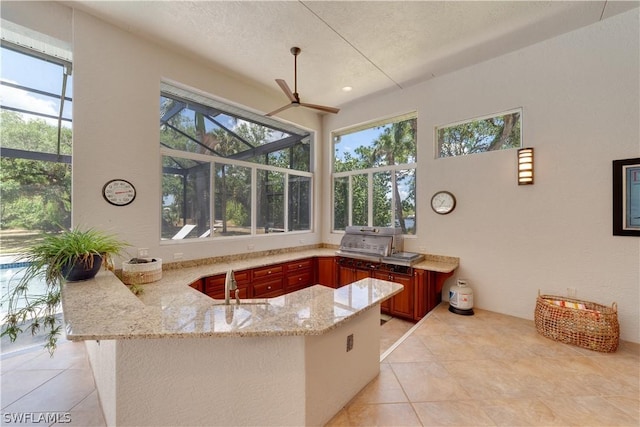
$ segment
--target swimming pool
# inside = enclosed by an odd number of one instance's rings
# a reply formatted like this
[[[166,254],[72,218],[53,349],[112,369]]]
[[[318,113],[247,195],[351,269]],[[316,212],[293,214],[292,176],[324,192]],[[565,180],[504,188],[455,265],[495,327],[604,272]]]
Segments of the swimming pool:
[[[30,264],[23,262],[15,262],[11,259],[7,260],[5,256],[0,261],[0,325],[4,324],[8,308],[8,295],[11,289],[17,285],[24,275],[26,267]],[[24,333],[19,335],[15,342],[11,342],[8,336],[2,337],[0,341],[0,352],[3,356],[27,348],[38,346],[43,346],[46,341],[46,335],[42,329],[35,335],[31,335],[25,326],[23,326]],[[46,284],[43,278],[34,278],[29,284],[29,296],[37,296],[43,294],[46,290]],[[61,306],[56,317],[60,323],[62,321],[61,310]],[[22,300],[18,302],[18,307],[24,307],[25,302]],[[64,331],[59,338],[64,339]],[[27,320],[26,324],[30,324],[30,320]]]

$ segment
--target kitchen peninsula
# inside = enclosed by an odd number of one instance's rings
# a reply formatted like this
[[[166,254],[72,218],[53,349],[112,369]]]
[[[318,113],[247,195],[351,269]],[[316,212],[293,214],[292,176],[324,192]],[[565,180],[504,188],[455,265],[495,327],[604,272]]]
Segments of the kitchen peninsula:
[[[68,340],[85,340],[106,422],[111,425],[321,425],[326,422],[379,372],[379,311],[383,301],[402,291],[402,285],[384,280],[367,278],[337,289],[316,285],[276,297],[242,300],[240,305],[227,305],[189,286],[196,279],[261,263],[256,260],[233,260],[165,271],[160,281],[143,286],[145,292],[137,298],[110,272],[101,272],[94,280],[64,284],[63,304]],[[303,251],[264,258],[270,263],[282,256],[288,260],[309,255]]]

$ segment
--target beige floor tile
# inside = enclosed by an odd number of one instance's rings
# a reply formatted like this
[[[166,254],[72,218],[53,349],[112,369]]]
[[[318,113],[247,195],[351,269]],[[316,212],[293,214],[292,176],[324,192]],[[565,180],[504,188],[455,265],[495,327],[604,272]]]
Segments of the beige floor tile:
[[[360,404],[385,403],[394,403],[409,402],[405,394],[390,365],[388,364],[381,364],[379,375],[372,381],[353,399],[351,403]]]
[[[640,398],[637,394],[632,396],[614,396],[606,397],[605,400],[612,404],[619,409],[636,421],[636,425],[640,425]]]
[[[67,369],[42,385],[24,396],[24,397],[5,408],[3,410],[10,412],[24,412],[35,411],[44,412],[69,411],[94,391],[95,387],[92,374],[90,370],[77,369]]]
[[[436,359],[419,337],[410,336],[404,340],[402,344],[387,357],[388,363],[424,362],[431,361],[435,361]]]
[[[418,402],[413,404],[420,420],[424,426],[493,426],[497,425],[493,421],[483,410],[477,401],[471,400],[457,400],[453,401],[433,402]]]
[[[364,404],[357,404],[349,405],[346,409],[347,420],[343,419],[342,424],[331,424],[334,426],[391,426],[395,427],[410,426],[422,426],[411,404],[407,403],[393,403],[389,404],[378,404],[374,405]]]
[[[47,351],[39,351],[38,356],[25,362],[15,369],[29,370],[32,369],[89,369],[90,367],[85,351],[84,343],[80,342],[67,342],[58,346],[52,357]]]
[[[1,373],[5,373],[17,368],[31,360],[39,356],[41,348],[39,346],[38,350],[34,349],[26,350],[13,353],[7,353],[3,354],[0,361],[0,365]]]
[[[578,426],[631,426],[638,427],[638,422],[637,417],[630,416],[603,397],[593,396],[564,396],[566,397],[546,398],[541,399],[557,416],[565,422],[565,425]]]
[[[1,382],[0,404],[3,409],[6,408],[35,389],[63,372],[63,370],[39,370],[23,371],[15,370],[2,375]]]
[[[562,419],[539,399],[501,399],[497,400],[480,401],[480,405],[497,426],[539,426],[543,427],[550,426],[566,426],[566,420]]]
[[[416,363],[390,363],[390,364],[407,396],[411,402],[452,400],[457,399],[470,399],[469,395],[454,376],[450,375],[446,369],[440,364],[435,362],[420,362]]]

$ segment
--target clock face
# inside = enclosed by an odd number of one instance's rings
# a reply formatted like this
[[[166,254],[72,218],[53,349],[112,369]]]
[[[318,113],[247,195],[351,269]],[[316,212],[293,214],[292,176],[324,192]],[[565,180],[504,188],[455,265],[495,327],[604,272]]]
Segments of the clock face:
[[[136,191],[134,186],[128,181],[121,179],[114,179],[106,183],[103,188],[103,196],[108,203],[117,206],[124,206],[132,203],[136,196]]]
[[[456,201],[455,197],[452,193],[445,191],[439,191],[434,194],[431,200],[431,206],[435,213],[442,214],[442,215],[447,214],[453,211],[456,205]]]

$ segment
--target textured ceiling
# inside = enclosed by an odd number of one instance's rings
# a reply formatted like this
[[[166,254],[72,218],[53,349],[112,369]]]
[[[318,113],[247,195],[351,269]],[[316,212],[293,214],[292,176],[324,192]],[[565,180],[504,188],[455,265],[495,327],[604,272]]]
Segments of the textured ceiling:
[[[139,35],[206,61],[282,96],[283,106],[287,101],[274,81],[277,77],[286,80],[293,90],[293,57],[289,51],[293,45],[303,49],[298,59],[298,90],[302,101],[339,107],[368,95],[392,89],[406,88],[412,84],[486,60],[598,21],[638,6],[638,2],[600,1],[398,1],[82,1],[64,2]],[[342,92],[343,86],[353,86],[352,92]]]

